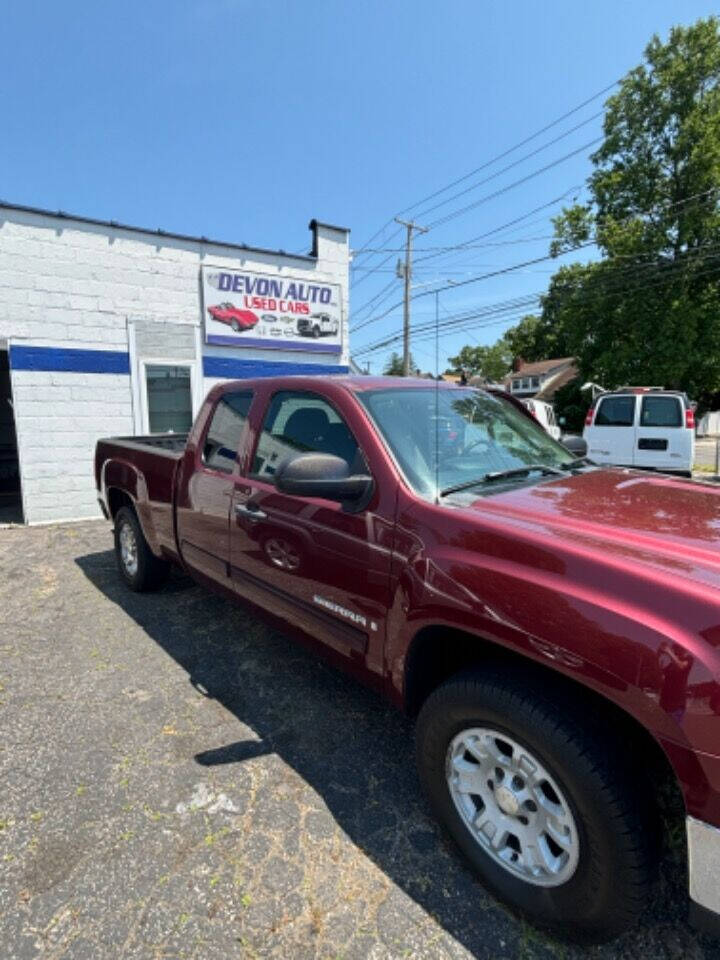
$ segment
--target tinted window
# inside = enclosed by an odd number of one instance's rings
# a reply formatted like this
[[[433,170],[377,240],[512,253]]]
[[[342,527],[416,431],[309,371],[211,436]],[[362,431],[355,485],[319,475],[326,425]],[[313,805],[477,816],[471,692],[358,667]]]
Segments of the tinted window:
[[[252,393],[230,393],[222,396],[215,409],[207,434],[203,450],[203,461],[209,467],[224,472],[231,473],[235,463],[252,398]]]
[[[306,452],[318,452],[334,454],[347,462],[352,473],[364,472],[365,468],[356,440],[345,423],[333,407],[317,395],[297,392],[283,392],[275,395],[268,409],[253,463],[253,474],[267,478],[272,477],[278,466],[284,459]]]
[[[615,396],[602,399],[594,420],[594,426],[630,426],[634,425],[635,401],[635,396]]]
[[[187,433],[192,425],[191,369],[187,366],[149,364],[145,366],[149,432],[154,433],[176,432]]]
[[[677,397],[669,396],[648,396],[643,398],[641,410],[641,425],[645,427],[680,427],[682,423],[681,403]]]

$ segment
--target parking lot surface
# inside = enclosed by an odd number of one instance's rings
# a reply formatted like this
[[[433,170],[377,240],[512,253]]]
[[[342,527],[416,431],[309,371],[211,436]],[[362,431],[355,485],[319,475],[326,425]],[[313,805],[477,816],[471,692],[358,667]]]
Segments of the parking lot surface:
[[[720,958],[720,943],[700,938],[683,920],[686,904],[684,866],[678,854],[667,853],[654,900],[641,927],[611,945],[585,950],[550,940],[502,908],[480,886],[436,829],[420,796],[412,760],[412,726],[374,695],[327,666],[244,609],[233,607],[177,574],[158,594],[133,595],[122,586],[115,572],[109,523],[0,530],[0,957],[14,958],[288,958],[545,958]]]

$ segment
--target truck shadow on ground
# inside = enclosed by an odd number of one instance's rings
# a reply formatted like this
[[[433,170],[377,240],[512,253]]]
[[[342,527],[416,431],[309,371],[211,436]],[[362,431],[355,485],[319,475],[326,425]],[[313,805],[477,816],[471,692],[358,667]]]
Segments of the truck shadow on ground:
[[[188,757],[202,767],[237,764],[274,752],[318,793],[338,825],[361,851],[455,939],[476,956],[541,956],[586,957],[589,951],[550,940],[500,906],[477,881],[432,820],[421,795],[414,767],[412,724],[376,695],[265,623],[253,608],[237,607],[199,587],[177,572],[159,593],[139,595],[129,592],[118,578],[111,550],[79,557],[76,561],[87,578],[187,672],[189,682],[204,695],[215,699],[260,739],[241,738],[218,746],[214,743]],[[617,942],[590,950],[592,957],[702,956],[720,960],[720,946],[699,936],[684,923],[687,901],[685,870],[679,853],[669,850],[664,858],[660,880],[643,922]]]

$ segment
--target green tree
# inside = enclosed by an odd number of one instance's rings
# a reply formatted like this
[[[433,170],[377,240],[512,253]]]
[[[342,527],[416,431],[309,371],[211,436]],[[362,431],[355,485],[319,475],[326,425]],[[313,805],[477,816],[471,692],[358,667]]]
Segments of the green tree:
[[[592,158],[595,169],[589,179],[590,203],[565,209],[555,221],[556,236],[550,251],[557,254],[596,240],[603,256],[599,262],[561,267],[542,302],[541,326],[553,331],[565,354],[578,356],[583,375],[611,387],[627,383],[649,383],[682,388],[701,401],[720,389],[720,242],[720,20],[711,17],[686,27],[674,27],[666,43],[655,36],[646,48],[644,62],[628,73],[606,105],[603,143]]]
[[[559,388],[553,396],[553,406],[557,418],[564,417],[563,432],[582,433],[585,418],[590,401],[590,397],[587,393],[583,393],[580,388],[582,383],[581,378],[576,378]]]
[[[520,357],[527,362],[533,362],[568,355],[566,340],[562,327],[553,323],[543,314],[542,316],[530,315],[525,317],[516,325],[508,329],[502,337],[511,358]]]
[[[490,346],[463,346],[457,356],[447,358],[450,365],[448,372],[459,375],[463,369],[468,376],[481,376],[490,381],[499,381],[506,375],[510,368],[511,357],[508,352],[506,344],[502,341]]]
[[[384,375],[389,376],[403,376],[403,359],[401,355],[396,352],[393,352],[387,361],[383,370]],[[411,373],[414,373],[416,369],[415,363],[411,354],[410,357],[410,367]]]

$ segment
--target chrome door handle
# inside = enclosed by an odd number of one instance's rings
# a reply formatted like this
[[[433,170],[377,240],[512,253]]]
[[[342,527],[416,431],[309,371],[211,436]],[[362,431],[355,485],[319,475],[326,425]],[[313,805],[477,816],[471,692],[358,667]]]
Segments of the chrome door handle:
[[[246,517],[255,520],[267,519],[267,514],[258,508],[244,503],[235,503],[235,511],[236,515]]]

